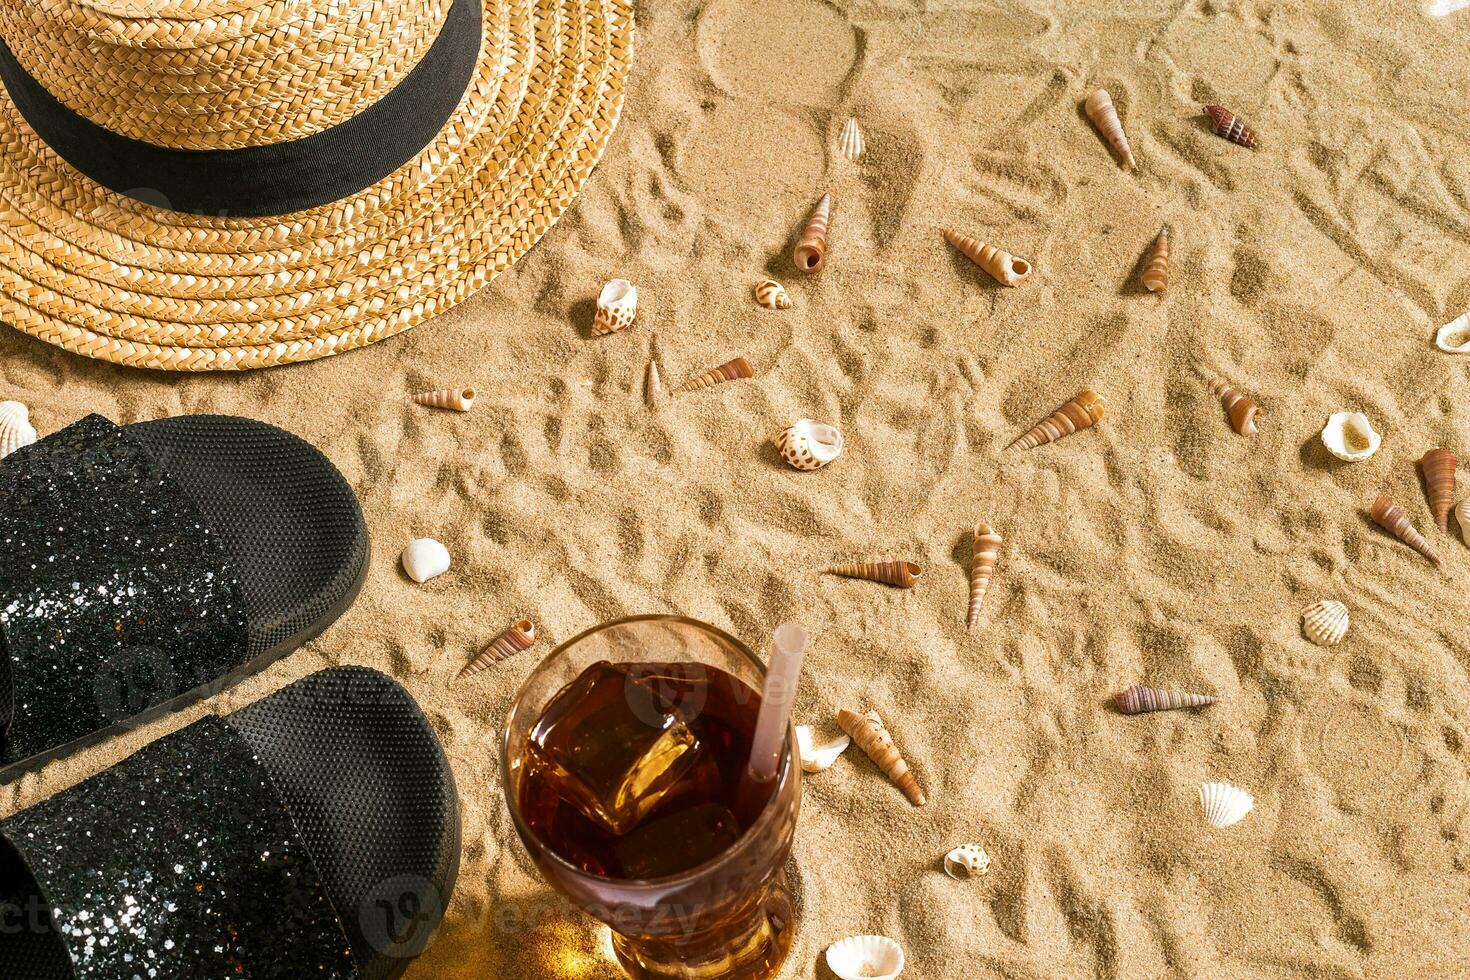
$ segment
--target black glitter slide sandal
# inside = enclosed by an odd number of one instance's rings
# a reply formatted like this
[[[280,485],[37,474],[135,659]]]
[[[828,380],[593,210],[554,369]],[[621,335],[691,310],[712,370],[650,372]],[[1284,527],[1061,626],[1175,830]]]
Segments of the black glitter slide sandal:
[[[353,491],[329,460],[304,440],[264,423],[230,416],[187,416],[121,426],[94,415],[0,460],[0,782],[210,694],[262,668],[314,637],[351,606],[368,567],[369,538]]]
[[[423,949],[441,920],[458,874],[461,835],[455,784],[442,749],[419,707],[395,681],[366,667],[339,667],[318,672],[226,717],[211,716],[151,744],[114,767],[0,822],[0,976],[8,980],[226,980],[396,980]]]

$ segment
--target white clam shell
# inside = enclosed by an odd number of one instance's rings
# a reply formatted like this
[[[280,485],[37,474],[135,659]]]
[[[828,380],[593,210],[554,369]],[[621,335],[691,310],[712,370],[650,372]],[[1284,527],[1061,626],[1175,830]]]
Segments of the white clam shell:
[[[412,539],[402,553],[401,559],[404,570],[414,582],[423,583],[447,571],[450,566],[450,557],[445,545],[432,538]]]
[[[1435,343],[1439,349],[1451,353],[1470,353],[1470,311],[1444,325],[1437,331]]]
[[[18,449],[36,442],[38,435],[28,418],[28,409],[24,404],[17,401],[0,401],[0,460]]]
[[[839,139],[839,151],[848,161],[857,162],[862,157],[865,151],[865,141],[860,128],[855,118],[849,118],[843,129]]]
[[[944,871],[951,877],[957,880],[961,880],[985,874],[989,869],[991,861],[988,855],[977,843],[967,843],[953,849],[944,857]]]
[[[1303,610],[1303,632],[1313,642],[1321,646],[1331,646],[1340,642],[1347,633],[1349,626],[1349,612],[1346,606],[1338,600],[1322,599]]]
[[[1200,788],[1200,801],[1207,823],[1216,828],[1225,828],[1239,822],[1253,809],[1254,801],[1251,795],[1246,791],[1229,783],[1217,782],[1204,783]]]
[[[795,728],[798,745],[798,750],[803,771],[810,773],[818,772],[830,767],[847,748],[851,741],[849,736],[842,734],[828,741],[818,742],[811,726],[801,725]]]
[[[795,468],[806,471],[816,470],[837,458],[842,453],[844,440],[841,432],[833,426],[807,419],[800,419],[775,437],[774,442],[784,459]]]
[[[899,944],[888,937],[877,935],[858,935],[841,940],[828,947],[826,954],[827,966],[842,980],[893,980],[904,970],[905,956]]]
[[[1322,441],[1330,453],[1341,460],[1352,462],[1366,460],[1379,450],[1382,436],[1375,431],[1366,415],[1356,412],[1338,412],[1331,415],[1321,434]]]
[[[628,279],[613,279],[606,283],[599,294],[592,332],[598,335],[613,333],[625,329],[633,323],[637,308],[637,288]]]

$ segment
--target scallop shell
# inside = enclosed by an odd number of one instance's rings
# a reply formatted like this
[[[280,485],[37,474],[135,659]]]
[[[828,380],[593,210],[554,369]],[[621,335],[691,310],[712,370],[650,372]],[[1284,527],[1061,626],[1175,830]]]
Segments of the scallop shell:
[[[1380,495],[1375,501],[1370,511],[1372,519],[1387,532],[1416,551],[1435,565],[1439,565],[1439,559],[1425,538],[1412,524],[1404,510],[1386,496]]]
[[[994,573],[1000,548],[1004,539],[988,525],[982,522],[976,525],[972,532],[972,563],[970,575],[969,600],[966,623],[968,630],[978,619],[989,582]]]
[[[476,397],[476,391],[469,386],[459,388],[449,388],[416,393],[409,396],[410,401],[417,404],[463,412],[471,411]]]
[[[423,583],[447,571],[450,565],[450,556],[444,545],[433,538],[413,539],[403,551],[401,557],[402,566],[411,579],[419,583]]]
[[[1227,109],[1218,105],[1206,105],[1203,110],[1211,119],[1215,134],[1225,139],[1247,148],[1254,148],[1257,142],[1255,134],[1240,119]]]
[[[1356,412],[1337,412],[1330,416],[1321,434],[1322,441],[1330,453],[1339,459],[1350,462],[1366,460],[1380,448],[1381,436],[1372,427],[1366,415]]]
[[[923,806],[926,802],[926,797],[916,778],[900,754],[879,715],[873,711],[860,715],[850,711],[843,710],[838,712],[837,721],[839,726],[905,795],[914,806]]]
[[[971,236],[965,235],[946,227],[942,232],[943,236],[950,244],[1003,285],[1013,287],[1018,286],[1029,278],[1033,270],[1031,264],[993,245],[986,244]]]
[[[851,737],[844,733],[831,740],[818,743],[811,726],[800,725],[795,728],[802,770],[811,774],[829,768],[851,743]]]
[[[1045,420],[1013,442],[1009,448],[1029,450],[1054,441],[1094,425],[1104,414],[1105,400],[1091,389],[1084,389]]]
[[[806,273],[814,273],[820,270],[824,264],[828,230],[830,219],[831,197],[829,193],[823,195],[808,221],[793,252],[793,261],[797,268]]]
[[[1217,702],[1217,698],[1212,696],[1154,688],[1141,685],[1135,685],[1114,695],[1115,706],[1120,713],[1131,715],[1148,712],[1192,708],[1208,706]]]
[[[839,140],[839,153],[851,162],[858,162],[865,152],[865,141],[861,130],[855,118],[849,118],[842,131]]]
[[[1314,643],[1320,646],[1332,646],[1338,644],[1345,636],[1349,628],[1349,612],[1346,606],[1338,600],[1323,599],[1307,607],[1302,614],[1302,628],[1305,635]]]
[[[1239,435],[1255,435],[1258,431],[1254,418],[1260,411],[1259,406],[1222,379],[1202,373],[1213,393],[1220,399],[1232,427]]]
[[[767,278],[759,281],[754,288],[755,298],[759,305],[773,309],[789,309],[792,305],[792,301],[784,286],[778,281]]]
[[[1448,532],[1448,520],[1454,494],[1457,464],[1457,456],[1446,448],[1436,448],[1428,451],[1419,461],[1430,511],[1441,531]]]
[[[603,287],[599,295],[592,329],[593,335],[605,335],[621,331],[632,325],[637,312],[637,288],[629,280],[620,278],[608,281]]]
[[[851,578],[865,579],[905,589],[914,587],[922,576],[923,570],[918,564],[908,561],[890,561],[878,563],[855,563],[837,566],[828,570],[828,574]]]
[[[744,356],[735,358],[690,379],[674,390],[675,393],[685,393],[716,385],[728,381],[753,378],[755,372]]]
[[[1470,311],[1454,320],[1440,327],[1436,334],[1435,344],[1439,349],[1451,353],[1470,353]]]
[[[809,419],[801,419],[777,435],[773,441],[786,461],[796,469],[807,471],[816,470],[836,459],[842,453],[844,442],[842,433],[835,427]]]
[[[1470,545],[1470,495],[1459,502],[1455,509],[1456,518],[1461,530],[1461,537]]]
[[[859,935],[846,938],[829,946],[826,952],[826,961],[829,968],[840,980],[895,980],[905,968],[905,957],[902,949],[896,941],[882,935]]]
[[[1125,169],[1136,169],[1136,163],[1125,133],[1109,93],[1102,88],[1089,95],[1084,104],[1086,113],[1095,126],[1122,160]]]
[[[0,460],[18,449],[36,442],[38,437],[37,431],[29,422],[27,406],[17,401],[0,401]]]
[[[533,623],[528,620],[520,620],[506,629],[488,644],[467,664],[459,672],[456,679],[474,675],[483,672],[493,665],[529,648],[534,644],[536,631]]]
[[[1205,818],[1210,825],[1216,828],[1225,828],[1239,822],[1253,809],[1254,801],[1252,797],[1247,791],[1227,783],[1219,782],[1204,783],[1200,788],[1200,799]]]
[[[1167,290],[1169,281],[1169,230],[1166,224],[1161,229],[1151,247],[1140,277],[1142,283],[1149,291],[1154,292]]]
[[[989,856],[978,844],[967,843],[953,849],[944,857],[944,871],[951,877],[957,880],[983,875],[989,870],[991,861]]]

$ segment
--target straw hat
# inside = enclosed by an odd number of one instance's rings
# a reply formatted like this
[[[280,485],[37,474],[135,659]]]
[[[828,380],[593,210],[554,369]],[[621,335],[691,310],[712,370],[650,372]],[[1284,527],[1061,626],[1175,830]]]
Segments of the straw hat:
[[[248,369],[326,356],[392,336],[459,302],[514,262],[554,224],[593,170],[616,124],[632,53],[632,0],[8,0],[0,4],[0,142],[0,319],[52,344],[117,363],[175,370]]]

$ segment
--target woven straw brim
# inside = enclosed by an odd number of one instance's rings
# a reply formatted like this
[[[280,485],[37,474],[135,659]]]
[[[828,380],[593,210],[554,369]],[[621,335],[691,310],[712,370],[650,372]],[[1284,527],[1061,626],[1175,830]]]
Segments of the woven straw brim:
[[[34,336],[79,354],[129,365],[174,370],[250,369],[313,359],[382,340],[451,307],[511,265],[554,224],[593,170],[616,124],[632,56],[633,20],[630,0],[486,0],[481,57],[469,89],[436,141],[388,178],[342,202],[271,218],[210,218],[163,210],[106,190],[76,172],[36,137],[8,99],[0,99],[0,210],[0,287],[5,321]]]

